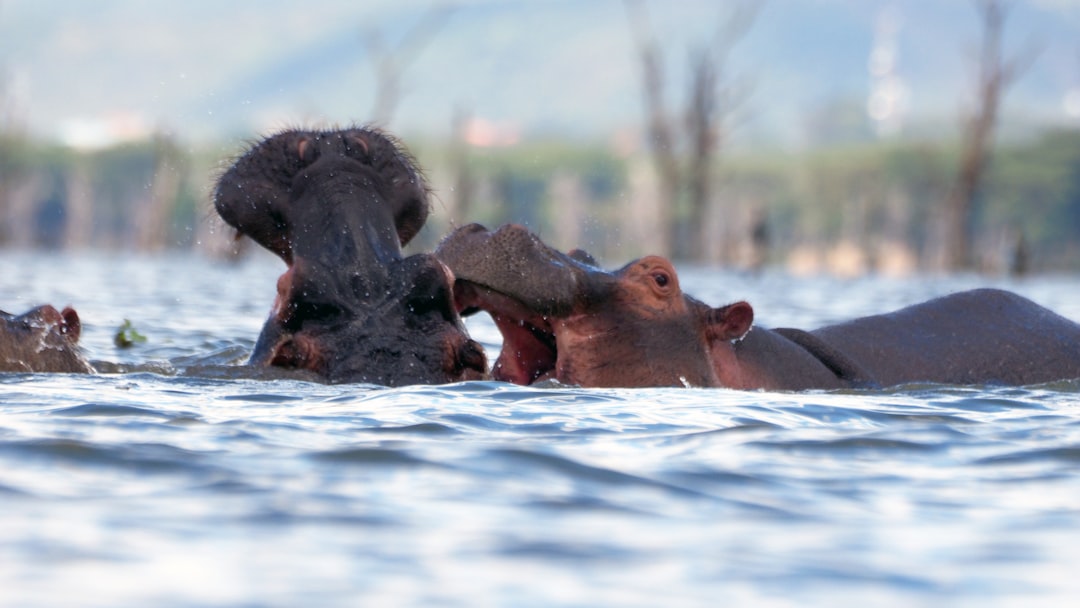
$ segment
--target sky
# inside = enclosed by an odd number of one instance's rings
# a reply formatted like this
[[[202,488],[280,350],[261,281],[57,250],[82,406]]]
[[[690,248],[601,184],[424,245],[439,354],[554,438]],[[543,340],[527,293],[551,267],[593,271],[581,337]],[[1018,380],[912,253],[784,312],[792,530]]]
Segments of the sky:
[[[400,67],[401,96],[386,127],[408,136],[445,137],[458,114],[472,116],[470,135],[496,146],[533,136],[612,140],[640,130],[642,115],[640,71],[625,7],[621,0],[467,0],[456,2],[405,0],[325,1],[247,0],[164,3],[123,0],[76,1],[0,0],[0,117],[37,135],[79,146],[95,146],[159,129],[193,141],[256,136],[285,126],[345,124],[371,121],[378,79],[373,41],[392,51],[434,13],[438,24]],[[978,34],[971,0],[771,0],[760,5],[754,23],[726,58],[726,80],[742,99],[734,118],[742,142],[797,144],[809,138],[816,120],[830,122],[845,109],[887,115],[878,125],[885,134],[912,131],[922,125],[955,124],[971,101],[972,69]],[[1031,54],[1036,58],[1006,99],[1006,111],[1023,125],[1080,124],[1080,0],[1014,0],[1006,40],[1008,54]],[[683,104],[688,57],[712,42],[734,3],[709,0],[646,1],[653,31],[663,50],[668,102],[674,110]]]

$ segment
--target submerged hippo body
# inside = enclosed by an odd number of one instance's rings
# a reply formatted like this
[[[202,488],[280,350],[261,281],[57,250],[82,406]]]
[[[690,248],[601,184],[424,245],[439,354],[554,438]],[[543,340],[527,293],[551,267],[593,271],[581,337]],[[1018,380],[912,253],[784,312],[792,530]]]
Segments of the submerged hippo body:
[[[872,316],[811,331],[753,328],[753,308],[744,301],[715,309],[681,292],[673,266],[664,258],[650,255],[611,273],[600,269],[586,254],[557,252],[520,226],[505,226],[492,233],[476,224],[462,227],[444,239],[435,253],[455,272],[457,305],[464,313],[487,310],[504,336],[503,348],[493,370],[494,378],[524,384],[547,378],[584,386],[630,387],[649,386],[721,386],[733,388],[791,390],[887,386],[913,382],[1027,384],[1080,377],[1080,326],[1018,295],[998,290],[983,289],[951,295],[884,315]]]
[[[486,372],[486,360],[480,345],[469,339],[453,304],[449,271],[430,253],[403,257],[401,247],[420,230],[429,212],[426,186],[407,154],[389,138],[376,130],[356,128],[336,131],[285,131],[258,143],[219,178],[215,195],[215,207],[225,221],[283,259],[289,267],[278,281],[278,298],[251,355],[250,364],[307,370],[330,382],[368,382],[392,386],[423,383],[440,383],[479,378]]]
[[[74,309],[66,308],[60,311],[49,305],[43,305],[18,316],[0,311],[0,372],[46,372],[69,373],[93,373],[93,369],[80,352],[77,344],[81,330],[80,320]]]

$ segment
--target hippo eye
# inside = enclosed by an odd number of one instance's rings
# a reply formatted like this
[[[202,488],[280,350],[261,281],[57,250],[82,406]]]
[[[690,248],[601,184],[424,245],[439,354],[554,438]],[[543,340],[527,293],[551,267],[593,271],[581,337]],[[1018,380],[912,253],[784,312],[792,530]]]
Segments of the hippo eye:
[[[670,282],[670,278],[667,273],[663,272],[657,272],[653,274],[653,279],[656,284],[660,287],[666,287]]]

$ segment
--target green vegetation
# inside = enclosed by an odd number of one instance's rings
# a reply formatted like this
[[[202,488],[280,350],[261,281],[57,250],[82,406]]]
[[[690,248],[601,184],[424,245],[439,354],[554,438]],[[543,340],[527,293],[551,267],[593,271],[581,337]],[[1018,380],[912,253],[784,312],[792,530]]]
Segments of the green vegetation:
[[[713,229],[717,245],[706,261],[742,265],[738,250],[749,239],[756,220],[768,226],[767,261],[783,264],[795,248],[827,249],[842,241],[864,250],[872,271],[880,243],[900,243],[910,251],[919,267],[930,270],[941,247],[940,211],[958,163],[958,147],[924,140],[828,146],[803,153],[778,152],[728,153],[714,166]],[[148,250],[205,246],[201,236],[212,214],[208,201],[210,184],[229,155],[221,150],[190,150],[165,137],[85,153],[10,136],[0,139],[0,246],[99,247]],[[509,222],[524,223],[560,246],[584,246],[615,264],[647,251],[642,235],[631,232],[628,220],[645,212],[642,201],[655,200],[655,180],[643,179],[654,169],[644,153],[618,154],[606,146],[542,140],[504,148],[465,149],[421,141],[414,149],[435,190],[433,219],[415,247],[429,249],[450,226],[475,221],[493,225]],[[992,160],[971,228],[983,270],[1006,271],[1019,246],[1035,271],[1080,270],[1080,130],[1054,130],[1025,141],[1000,144]]]
[[[119,348],[129,348],[138,343],[143,343],[147,342],[147,337],[137,331],[130,320],[124,319],[123,323],[114,336],[114,344]]]

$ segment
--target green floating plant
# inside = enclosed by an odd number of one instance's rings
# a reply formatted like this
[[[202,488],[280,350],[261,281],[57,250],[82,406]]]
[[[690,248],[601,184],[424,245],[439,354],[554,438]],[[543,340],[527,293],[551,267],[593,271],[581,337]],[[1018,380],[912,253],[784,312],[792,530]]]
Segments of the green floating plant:
[[[136,330],[130,320],[124,319],[123,323],[114,336],[114,343],[119,348],[129,348],[138,343],[145,343],[147,338]]]

